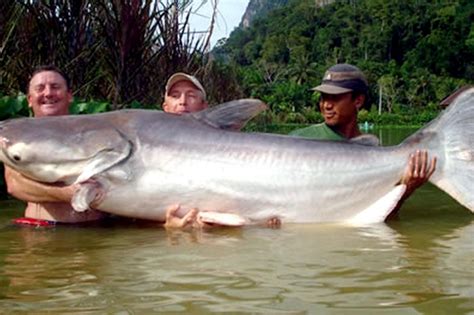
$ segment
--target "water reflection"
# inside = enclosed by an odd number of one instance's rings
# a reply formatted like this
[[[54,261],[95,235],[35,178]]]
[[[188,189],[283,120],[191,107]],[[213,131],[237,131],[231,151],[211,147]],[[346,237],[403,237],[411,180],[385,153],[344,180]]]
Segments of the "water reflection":
[[[101,244],[101,240],[90,235],[84,235],[83,231],[70,229],[67,234],[56,228],[41,229],[29,228],[12,228],[7,232],[10,236],[10,243],[3,262],[2,277],[8,278],[8,285],[2,288],[2,296],[23,308],[32,310],[45,307],[55,310],[57,305],[68,303],[85,296],[93,296],[95,291],[91,285],[97,282],[98,272],[102,267],[103,262],[98,260]]]
[[[317,312],[356,310],[392,310],[431,313],[439,307],[449,305],[453,314],[472,311],[472,255],[474,248],[472,241],[474,226],[469,216],[446,225],[441,222],[411,223],[401,220],[390,225],[382,224],[364,228],[347,227],[335,225],[288,225],[279,230],[256,228],[224,229],[212,231],[168,233],[161,229],[119,226],[115,227],[37,229],[6,227],[0,230],[2,260],[1,310],[64,313],[73,307],[82,313],[93,314],[120,312],[181,312],[194,314],[214,312],[258,313]]]

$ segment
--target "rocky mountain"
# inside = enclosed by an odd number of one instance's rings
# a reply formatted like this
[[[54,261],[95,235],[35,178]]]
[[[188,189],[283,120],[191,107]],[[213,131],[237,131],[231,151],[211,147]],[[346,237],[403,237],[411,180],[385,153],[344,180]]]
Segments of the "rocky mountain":
[[[249,27],[255,18],[264,16],[274,9],[279,8],[287,4],[291,0],[250,0],[239,26],[243,28]]]
[[[250,0],[246,10],[243,16],[239,27],[244,28],[249,27],[255,18],[264,16],[274,9],[280,8],[290,3],[291,0]],[[316,6],[323,6],[331,3],[336,0],[314,0]]]

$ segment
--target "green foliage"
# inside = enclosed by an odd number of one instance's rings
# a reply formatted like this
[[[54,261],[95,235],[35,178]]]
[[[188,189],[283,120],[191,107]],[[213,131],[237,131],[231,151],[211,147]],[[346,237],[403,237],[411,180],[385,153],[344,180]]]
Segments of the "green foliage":
[[[439,113],[440,109],[438,105],[433,103],[428,106],[424,109],[420,111],[416,111],[409,109],[401,109],[394,113],[390,113],[386,112],[379,115],[375,107],[372,107],[370,111],[365,109],[359,111],[358,116],[358,121],[362,123],[366,122],[380,126],[395,126],[399,125],[410,126],[415,126],[419,127],[426,124],[435,118]]]
[[[303,110],[311,105],[309,87],[318,84],[326,68],[337,62],[348,62],[359,66],[367,75],[371,88],[369,94],[373,104],[378,102],[380,90],[382,94],[382,112],[394,114],[378,116],[377,111],[366,111],[369,120],[381,123],[422,123],[437,113],[439,108],[430,104],[436,104],[462,85],[474,83],[474,2],[467,0],[434,2],[426,0],[408,2],[375,0],[347,1],[336,1],[320,6],[309,0],[293,0],[286,7],[272,11],[265,17],[255,20],[248,28],[235,30],[226,42],[216,51],[217,55],[223,54],[238,68],[239,78],[244,94],[260,97],[269,103],[279,121],[286,114],[289,120],[302,120],[295,113],[306,115]]]
[[[70,109],[70,113],[73,114],[92,114],[104,112],[109,111],[111,107],[109,103],[105,102],[92,101],[88,102],[82,101],[74,101],[71,105]]]
[[[26,117],[31,116],[26,96],[22,93],[17,96],[0,96],[0,120],[10,119],[11,118]],[[109,102],[101,101],[89,101],[79,100],[75,98],[70,107],[70,114],[93,114],[105,112],[112,110],[112,106]],[[156,106],[150,107],[146,106],[136,101],[134,101],[129,104],[125,104],[124,107],[137,109],[140,108],[156,108]]]
[[[14,97],[8,96],[0,96],[0,120],[11,118],[19,117],[28,115],[28,105],[26,97],[24,94],[20,93],[19,95]]]
[[[277,113],[284,112],[300,112],[305,105],[309,103],[311,94],[309,92],[309,87],[304,85],[300,85],[294,82],[290,81],[284,81],[275,83],[270,86],[270,93],[262,95],[256,95],[264,101],[269,105],[273,112]]]

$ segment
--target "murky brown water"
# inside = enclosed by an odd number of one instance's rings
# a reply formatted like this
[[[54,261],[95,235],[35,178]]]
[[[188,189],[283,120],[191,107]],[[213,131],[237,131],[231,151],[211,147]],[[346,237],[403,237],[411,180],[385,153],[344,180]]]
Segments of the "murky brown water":
[[[134,225],[114,224],[92,227],[59,226],[52,228],[17,227],[10,224],[11,219],[22,215],[22,204],[11,201],[0,202],[0,314],[62,314],[66,313],[89,314],[140,314],[165,313],[202,314],[214,312],[284,314],[474,314],[474,216],[432,185],[426,185],[405,204],[399,220],[366,228],[354,228],[335,225],[312,224],[286,225],[276,230],[262,228],[222,229],[200,232],[179,232],[169,233],[162,229]]]

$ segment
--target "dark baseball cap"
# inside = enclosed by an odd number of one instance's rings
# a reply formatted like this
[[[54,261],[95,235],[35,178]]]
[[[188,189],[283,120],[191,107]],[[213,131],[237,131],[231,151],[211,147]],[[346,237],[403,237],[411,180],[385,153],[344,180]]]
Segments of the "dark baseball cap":
[[[317,86],[312,89],[313,90],[328,94],[341,94],[354,91],[358,92],[367,93],[368,88],[368,84],[367,80],[365,76],[361,70],[355,66],[348,64],[336,64],[328,69],[325,73],[321,84]]]

